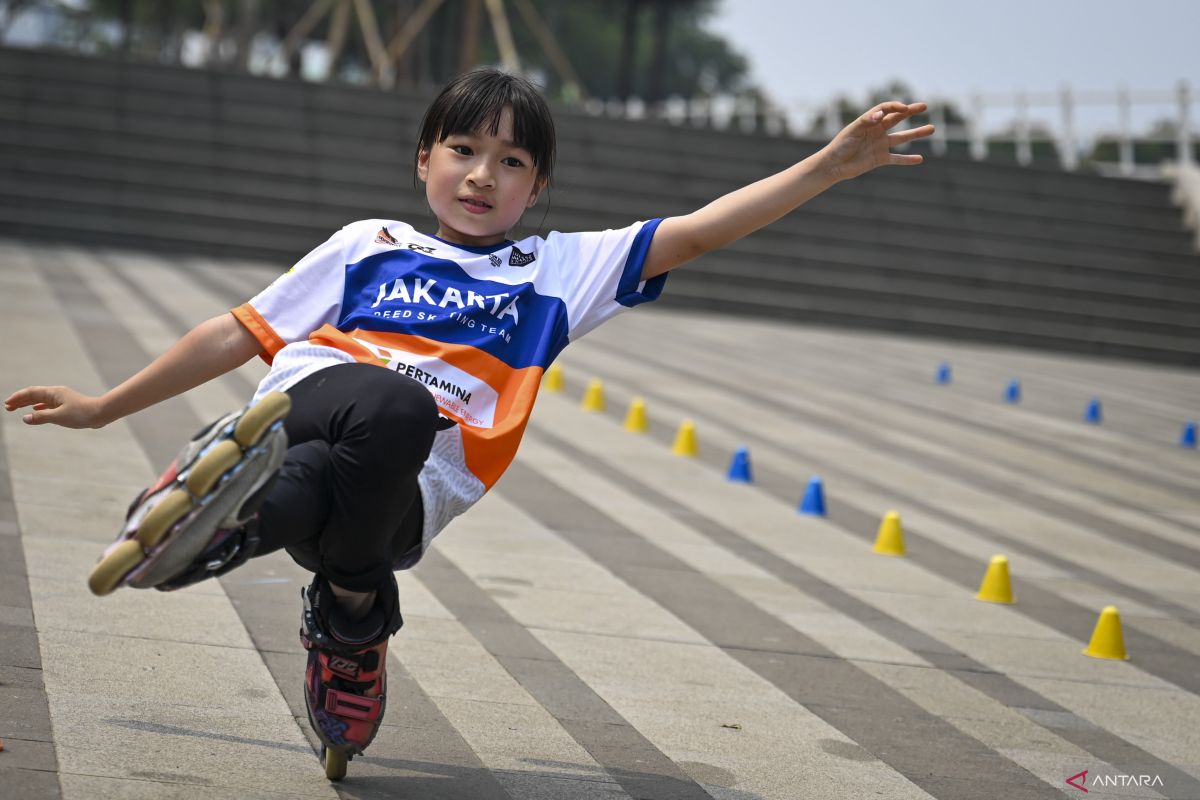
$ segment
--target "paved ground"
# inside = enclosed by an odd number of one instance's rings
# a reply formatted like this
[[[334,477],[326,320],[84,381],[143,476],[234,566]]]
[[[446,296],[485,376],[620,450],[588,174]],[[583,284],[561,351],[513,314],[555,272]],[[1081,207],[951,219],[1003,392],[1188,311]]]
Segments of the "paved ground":
[[[1200,416],[1200,374],[1096,360],[730,320],[647,308],[627,315],[566,351],[567,392],[542,396],[517,463],[482,505],[449,528],[420,567],[399,577],[407,624],[393,645],[387,726],[340,787],[323,780],[302,709],[297,593],[306,576],[284,556],[262,558],[220,580],[171,595],[125,590],[100,600],[86,592],[85,575],[123,516],[127,502],[200,424],[243,402],[264,368],[256,363],[172,402],[96,432],[24,427],[13,414],[0,421],[0,796],[16,798],[610,798],[754,800],[758,798],[1033,798],[1083,795],[1064,780],[1086,769],[1089,797],[1200,798],[1200,454],[1175,445],[1185,418]],[[269,268],[0,241],[0,391],[62,381],[95,393],[133,373],[192,325],[247,298],[274,275]],[[1119,606],[1131,660],[1111,663],[1080,655],[1102,606]],[[1009,555],[1018,604],[1001,607],[972,599],[992,554]],[[872,554],[870,546],[884,511],[901,512],[910,554],[901,560]],[[825,477],[830,517],[798,516],[795,507],[811,474]],[[686,417],[696,420],[702,455],[688,460],[670,454],[675,427]],[[622,432],[620,420],[632,395],[644,396],[653,425],[646,437]],[[724,479],[731,452],[749,446],[757,483],[747,487]],[[578,402],[591,376],[606,380],[610,411],[588,415]],[[1104,425],[1084,425],[1080,415],[1092,394],[1105,401]],[[1008,378],[1022,378],[1027,400],[1017,407],[999,401]],[[930,379],[940,359],[954,363],[955,383],[938,387]]]

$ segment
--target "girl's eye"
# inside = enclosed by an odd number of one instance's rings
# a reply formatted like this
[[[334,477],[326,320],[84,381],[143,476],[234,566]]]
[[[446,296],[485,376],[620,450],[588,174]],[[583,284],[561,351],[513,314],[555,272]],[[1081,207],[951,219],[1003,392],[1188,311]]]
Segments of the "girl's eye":
[[[508,166],[513,167],[521,167],[525,165],[518,159],[514,157],[507,157],[501,162]]]
[[[453,145],[449,148],[453,151],[461,155],[468,156],[472,154],[471,148],[465,145],[458,144],[460,145]]]

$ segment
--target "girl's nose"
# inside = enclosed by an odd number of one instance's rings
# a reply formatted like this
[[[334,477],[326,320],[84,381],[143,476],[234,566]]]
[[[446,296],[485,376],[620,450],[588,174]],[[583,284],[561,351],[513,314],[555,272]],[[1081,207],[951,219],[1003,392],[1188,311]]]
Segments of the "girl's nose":
[[[490,188],[493,184],[493,178],[490,171],[485,166],[481,165],[471,171],[468,176],[468,181],[477,186],[483,188]]]

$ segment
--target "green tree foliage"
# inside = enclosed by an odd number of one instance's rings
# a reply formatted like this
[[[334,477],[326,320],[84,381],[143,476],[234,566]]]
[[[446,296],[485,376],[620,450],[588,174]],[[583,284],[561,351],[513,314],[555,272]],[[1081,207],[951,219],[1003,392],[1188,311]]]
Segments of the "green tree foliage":
[[[244,45],[258,31],[281,39],[311,6],[313,0],[90,0],[66,21],[63,45],[161,62],[178,61],[183,31],[202,30],[217,34],[224,42],[213,63],[238,69],[244,62]],[[718,8],[718,0],[639,0],[631,93],[645,97],[655,83],[663,95],[695,96],[748,90],[748,61],[723,38],[706,27]],[[566,55],[588,95],[607,98],[616,94],[627,0],[530,0]],[[401,84],[438,85],[456,73],[462,60],[466,0],[446,0],[428,23],[399,69]],[[524,67],[543,76],[549,93],[560,95],[564,83],[532,31],[511,3],[506,3],[509,22]],[[371,0],[384,39],[390,39],[419,5],[418,0]],[[370,61],[358,31],[352,28],[346,37],[340,75],[365,75]],[[656,7],[664,3],[670,7],[664,70],[653,80]],[[487,14],[481,12],[478,63],[498,63],[500,59]],[[309,38],[322,40],[329,35],[330,20],[328,13]],[[46,4],[51,0],[25,0],[24,5]]]
[[[748,89],[748,61],[725,40],[704,27],[718,8],[715,0],[671,3],[664,74],[658,76],[662,95],[705,96],[720,92],[738,92]],[[571,3],[562,3],[555,0],[533,0],[535,5],[561,44],[589,95],[605,98],[617,95],[625,8],[623,0],[577,0]],[[654,57],[655,4],[643,1],[639,6],[632,78],[632,95],[645,97],[649,94]],[[561,89],[560,81],[531,33],[525,26],[516,24],[514,33],[523,57],[547,76],[548,89]],[[485,39],[484,60],[497,58],[494,46]]]

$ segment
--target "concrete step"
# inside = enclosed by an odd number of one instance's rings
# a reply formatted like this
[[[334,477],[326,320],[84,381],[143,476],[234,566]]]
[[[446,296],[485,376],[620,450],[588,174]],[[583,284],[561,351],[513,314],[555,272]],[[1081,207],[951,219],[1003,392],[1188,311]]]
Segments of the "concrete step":
[[[1163,360],[1177,361],[1195,350],[1200,317],[1200,262],[1166,185],[933,158],[919,170],[880,170],[867,179],[837,187],[795,214],[672,277],[676,301],[743,310],[784,317],[793,315],[924,332],[978,326],[972,336],[1001,341],[1045,341],[1055,346],[1147,354],[1160,347]],[[425,231],[434,227],[421,191],[411,189],[412,147],[428,95],[384,92],[0,49],[0,230],[49,240],[109,243],[168,251],[269,258],[284,267],[351,220],[383,216],[409,220]],[[635,219],[690,212],[718,195],[794,163],[824,143],[597,118],[559,111],[560,163],[556,186],[513,235],[624,226]]]
[[[1138,304],[1123,302],[1117,296],[1081,298],[1072,293],[1033,292],[1006,282],[993,282],[965,276],[957,282],[948,280],[930,281],[928,277],[885,266],[870,270],[840,268],[803,258],[787,264],[757,264],[740,271],[736,254],[721,254],[700,259],[679,271],[671,280],[694,282],[718,298],[731,288],[752,287],[785,295],[836,294],[887,297],[893,304],[892,316],[902,317],[914,305],[967,311],[1017,320],[1052,319],[1063,324],[1087,328],[1099,323],[1115,329],[1150,332],[1200,340],[1200,302],[1164,308],[1162,303]]]
[[[298,81],[260,79],[219,73],[199,75],[185,69],[101,63],[79,58],[74,66],[44,62],[16,70],[0,56],[0,89],[36,105],[36,101],[56,102],[66,96],[71,106],[135,114],[143,110],[165,121],[211,119],[215,115],[227,123],[346,132],[344,114],[355,114],[354,134],[401,136],[410,140],[429,96],[336,87],[322,87]],[[664,123],[638,123],[587,116],[560,109],[555,113],[562,140],[586,147],[612,147],[643,152],[679,170],[688,165],[672,163],[671,158],[718,157],[720,163],[707,162],[706,169],[721,169],[723,164],[758,165],[767,170],[797,160],[824,143],[677,127]],[[1160,206],[1166,196],[1164,186],[1035,168],[1025,170],[985,163],[930,163],[903,179],[910,189],[930,181],[968,188],[1057,194],[1086,203],[1113,201],[1123,204]],[[46,81],[28,89],[33,77]],[[124,82],[117,88],[111,86],[117,75]]]
[[[839,298],[820,295],[787,294],[743,287],[718,298],[704,288],[681,281],[661,298],[664,306],[704,310],[753,318],[786,320],[794,323],[819,324],[884,331],[960,341],[983,342],[1113,356],[1146,362],[1168,363],[1191,367],[1200,367],[1200,348],[1193,339],[1140,334],[1098,326],[1082,330],[1074,326],[1038,321],[1016,325],[1012,319],[985,317],[975,314],[914,306],[902,309],[903,318],[896,318],[896,305],[888,299],[872,300],[856,295]]]
[[[149,158],[125,156],[136,144],[128,141],[109,158],[96,158],[97,152],[83,153],[69,149],[70,138],[44,137],[60,149],[42,150],[20,145],[5,147],[0,163],[13,170],[14,181],[26,180],[38,183],[69,176],[74,180],[94,182],[117,181],[128,191],[136,185],[155,190],[174,187],[192,194],[209,191],[265,202],[319,202],[329,194],[328,202],[347,202],[347,195],[358,196],[367,216],[379,215],[368,200],[373,185],[379,201],[393,206],[398,200],[397,184],[409,195],[403,171],[394,176],[375,167],[339,171],[322,162],[320,174],[280,176],[250,171],[279,164],[262,164],[256,155],[242,151],[224,156],[189,148],[187,155],[194,163],[184,164],[184,152],[170,148]],[[946,230],[927,226],[933,217],[899,211],[895,206],[870,210],[870,203],[847,198],[830,199],[822,197],[771,227],[768,233],[788,237],[785,247],[794,250],[799,240],[806,248],[818,238],[836,238],[881,246],[936,246],[940,250],[968,256],[1063,264],[1076,267],[1127,270],[1149,275],[1175,275],[1191,281],[1200,273],[1200,258],[1124,252],[1112,247],[1083,250],[1077,245],[1050,238],[1034,239],[995,235],[988,237],[968,226]],[[557,221],[580,217],[579,228],[595,227],[598,215],[616,215],[618,224],[626,224],[632,211],[643,217],[683,213],[696,205],[677,200],[678,209],[671,209],[644,197],[628,199],[609,195],[583,198],[580,189],[550,194]],[[34,136],[28,131],[15,135],[0,128],[0,143],[27,142]],[[409,198],[403,205],[423,214],[423,202]],[[852,210],[852,203],[860,206],[858,214],[838,213]],[[868,227],[861,224],[864,215],[874,221]],[[100,155],[110,154],[107,146],[98,150]]]
[[[172,238],[202,241],[208,231],[227,223],[253,231],[284,226],[320,239],[331,227],[311,224],[309,220],[334,220],[336,228],[350,220],[374,216],[388,199],[383,193],[373,198],[349,187],[340,188],[308,183],[276,185],[272,197],[248,196],[231,190],[237,178],[211,173],[195,178],[173,172],[151,178],[175,184],[140,183],[136,171],[124,171],[122,181],[93,180],[84,172],[106,169],[101,162],[88,162],[66,176],[32,175],[0,167],[27,210],[42,205],[48,214],[70,208],[73,220],[95,214],[111,224],[120,216],[135,232],[161,224],[165,215],[174,214],[173,225],[181,231]],[[921,243],[852,241],[822,227],[821,220],[809,220],[799,249],[794,233],[768,229],[731,246],[728,253],[737,260],[733,275],[766,261],[788,271],[805,260],[841,268],[877,268],[887,264],[921,274],[929,281],[980,281],[1040,291],[1076,293],[1194,302],[1200,295],[1200,277],[1186,278],[1098,269],[1094,265],[1026,264],[991,254],[964,261],[959,254],[936,251]],[[555,227],[567,230],[629,223],[628,214],[612,214],[608,219],[593,212],[555,207]],[[405,191],[391,199],[389,211],[400,219],[415,220],[418,227],[428,215],[418,194]],[[274,256],[286,259],[300,255],[292,243]],[[191,215],[196,217],[193,234],[182,234]],[[536,209],[529,218],[537,221]]]

